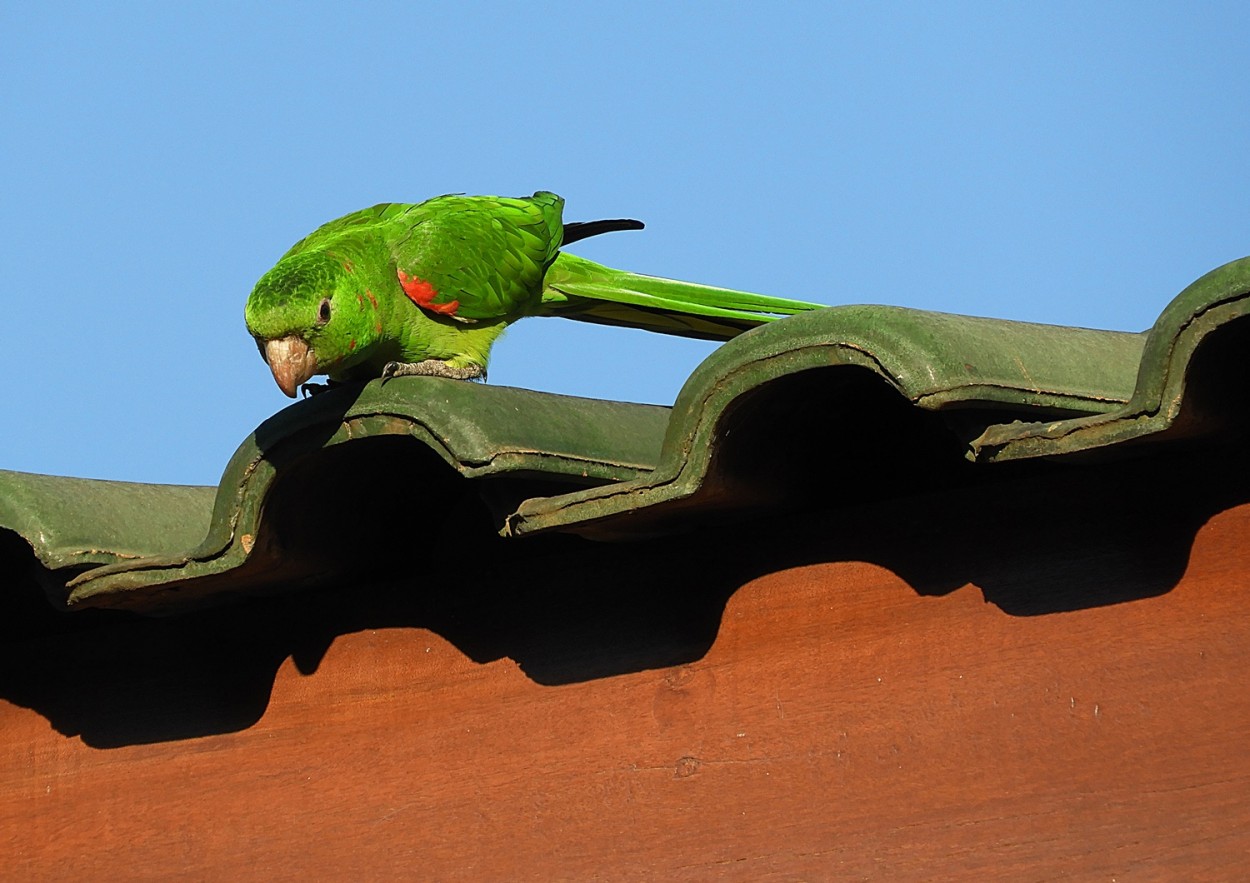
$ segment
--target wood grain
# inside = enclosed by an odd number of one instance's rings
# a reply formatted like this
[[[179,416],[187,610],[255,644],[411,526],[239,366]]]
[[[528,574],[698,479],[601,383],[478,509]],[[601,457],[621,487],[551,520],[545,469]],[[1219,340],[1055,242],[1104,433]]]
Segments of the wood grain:
[[[422,581],[269,602],[174,621],[103,620],[88,630],[46,634],[7,648],[0,711],[0,848],[11,879],[680,879],[1236,879],[1250,854],[1250,697],[1243,680],[1250,663],[1250,503],[1215,511],[1213,486],[1186,489],[1148,513],[1123,475],[1118,496],[1079,477],[1038,479],[1015,488],[1033,505],[984,514],[1005,496],[1002,487],[881,506],[849,516],[814,516],[751,530],[755,552],[734,556],[732,535],[713,560],[676,543],[628,547],[556,544],[499,567],[483,594],[446,587],[450,607],[412,606]],[[818,541],[854,523],[877,538],[850,544]],[[611,606],[637,596],[655,601],[636,624]],[[712,616],[712,631],[678,599],[685,592]],[[638,651],[628,634],[659,635],[660,650]],[[1076,572],[1133,583],[1098,590]],[[1063,519],[1045,511],[1049,494],[1070,504]],[[202,670],[178,662],[180,652],[212,659]],[[802,546],[800,555],[775,553],[781,535]],[[1063,604],[1036,602],[1047,586]],[[506,613],[490,619],[491,597]]]

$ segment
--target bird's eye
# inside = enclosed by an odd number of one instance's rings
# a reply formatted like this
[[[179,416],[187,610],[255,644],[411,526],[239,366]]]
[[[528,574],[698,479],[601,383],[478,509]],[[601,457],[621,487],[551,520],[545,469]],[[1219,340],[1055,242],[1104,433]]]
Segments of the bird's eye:
[[[318,324],[323,325],[329,322],[331,315],[331,302],[329,298],[325,298],[320,303],[318,313]]]

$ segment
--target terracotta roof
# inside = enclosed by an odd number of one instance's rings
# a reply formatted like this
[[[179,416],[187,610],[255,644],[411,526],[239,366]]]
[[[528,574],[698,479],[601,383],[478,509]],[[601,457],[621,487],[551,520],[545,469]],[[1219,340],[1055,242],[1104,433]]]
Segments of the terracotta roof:
[[[234,453],[217,488],[157,486],[0,472],[0,524],[32,549],[41,579],[55,605],[170,612],[240,594],[291,589],[369,567],[396,566],[447,522],[478,530],[475,512],[489,511],[494,530],[511,541],[540,532],[565,532],[618,540],[683,530],[697,521],[782,508],[847,506],[867,496],[903,496],[958,482],[993,480],[996,472],[1039,458],[1080,463],[1128,455],[1143,444],[1216,444],[1244,435],[1250,323],[1250,257],[1206,274],[1178,296],[1146,333],[1123,333],[1000,321],[879,306],[836,306],[753,329],[721,347],[692,374],[672,408],[591,400],[430,378],[409,378],[338,389],[292,405],[261,425]],[[30,556],[19,543],[3,543],[0,556]]]

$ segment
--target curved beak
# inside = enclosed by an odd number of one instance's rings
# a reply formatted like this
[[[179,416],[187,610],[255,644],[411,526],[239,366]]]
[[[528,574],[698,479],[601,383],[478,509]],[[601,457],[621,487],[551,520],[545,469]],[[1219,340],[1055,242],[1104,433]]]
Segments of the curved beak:
[[[289,397],[294,398],[300,386],[317,373],[317,363],[315,355],[303,339],[294,335],[279,339],[264,341],[263,355],[280,389]]]

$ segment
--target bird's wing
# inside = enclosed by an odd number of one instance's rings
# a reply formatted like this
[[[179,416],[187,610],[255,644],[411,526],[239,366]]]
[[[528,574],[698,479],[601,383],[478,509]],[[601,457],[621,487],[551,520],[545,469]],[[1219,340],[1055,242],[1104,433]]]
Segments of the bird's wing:
[[[386,221],[387,240],[396,263],[398,279],[409,299],[428,312],[470,322],[514,316],[539,303],[544,272],[560,246],[562,200],[552,194],[539,193],[525,199],[455,196],[439,197]]]

